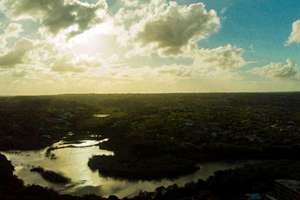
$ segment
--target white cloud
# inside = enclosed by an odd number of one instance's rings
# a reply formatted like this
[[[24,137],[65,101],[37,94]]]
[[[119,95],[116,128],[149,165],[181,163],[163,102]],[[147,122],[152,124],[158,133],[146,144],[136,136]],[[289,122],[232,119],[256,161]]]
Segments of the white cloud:
[[[6,47],[5,51],[0,55],[0,68],[2,68],[2,72],[7,71],[13,71],[17,65],[19,70],[21,68],[25,71],[29,71],[33,73],[37,72],[38,74],[42,71],[48,72],[50,76],[53,71],[60,74],[67,73],[82,73],[86,71],[91,68],[101,67],[101,60],[96,57],[87,56],[74,54],[71,49],[61,48],[52,43],[45,41],[39,40],[33,41],[23,38],[22,38],[17,41],[13,47],[9,48]]]
[[[221,80],[228,80],[239,79],[241,78],[237,71],[248,63],[243,57],[244,50],[240,48],[234,47],[230,45],[227,45],[216,48],[208,49],[195,49],[189,54],[193,60],[193,63],[189,65],[175,64],[169,66],[165,65],[158,70],[160,74],[166,74],[173,75],[174,78],[194,78],[210,80],[216,79]]]
[[[35,47],[28,55],[30,62],[38,68],[42,68],[47,69],[49,73],[55,72],[60,74],[73,73],[82,73],[86,71],[91,68],[95,68],[101,66],[101,60],[96,57],[93,57],[85,55],[79,55],[75,53],[69,47],[60,48],[60,46],[52,43],[43,41],[38,41]]]
[[[10,13],[9,14],[10,18],[31,18],[38,21],[50,31],[51,33],[56,34],[65,29],[71,28],[69,35],[70,36],[78,34],[88,29],[100,21],[103,16],[107,6],[105,0],[99,0],[97,3],[93,4],[84,3],[78,0],[42,0],[44,1],[36,0],[23,0],[19,1],[11,0],[5,0],[6,12]]]
[[[0,34],[0,49],[2,48],[6,48],[8,42],[7,41],[8,39],[13,38],[18,38],[23,31],[24,31],[23,28],[22,24],[16,23],[9,23],[8,25],[0,24],[0,27],[3,26],[3,30],[5,30],[1,33]]]
[[[125,5],[123,6],[134,7],[138,6],[139,3],[141,3],[137,0],[121,0],[121,2]]]
[[[298,21],[293,22],[292,27],[292,31],[288,39],[287,44],[289,45],[295,43],[300,43],[300,20],[296,20]]]
[[[161,0],[156,0],[146,4],[141,4],[140,6],[132,8],[124,8],[119,11],[116,16],[116,23],[123,26],[125,30],[121,37],[123,41],[129,38],[129,43],[138,42],[140,47],[146,47],[161,51],[164,55],[174,55],[178,54],[191,45],[195,45],[197,41],[201,40],[218,31],[220,24],[220,20],[217,14],[214,10],[206,10],[205,5],[201,3],[196,3],[188,5],[179,5],[174,2],[168,2]]]
[[[256,68],[252,70],[252,73],[263,77],[279,79],[294,79],[298,73],[297,67],[299,66],[289,59],[285,62],[287,63],[271,63],[265,66]]]
[[[20,34],[21,33],[24,31],[23,28],[22,24],[16,23],[10,23],[5,29],[5,30],[4,34],[6,38],[9,37],[18,37]]]
[[[0,49],[5,48],[7,44],[6,38],[2,37],[2,35],[0,35]]]
[[[193,54],[195,59],[194,64],[195,65],[196,65],[200,68],[217,68],[225,70],[236,70],[246,65],[247,63],[243,56],[244,50],[240,48],[234,47],[231,45],[225,45],[227,46],[216,47],[218,48],[206,49],[200,49],[194,50]]]

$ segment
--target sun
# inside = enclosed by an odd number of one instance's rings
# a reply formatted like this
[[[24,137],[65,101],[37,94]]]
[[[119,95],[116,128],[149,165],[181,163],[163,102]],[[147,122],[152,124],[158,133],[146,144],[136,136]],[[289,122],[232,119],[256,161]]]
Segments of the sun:
[[[70,39],[67,44],[69,48],[67,48],[71,50],[77,55],[81,55],[93,57],[101,55],[104,55],[114,51],[115,49],[112,47],[114,46],[117,29],[114,25],[112,21],[108,21],[106,22],[98,25]]]

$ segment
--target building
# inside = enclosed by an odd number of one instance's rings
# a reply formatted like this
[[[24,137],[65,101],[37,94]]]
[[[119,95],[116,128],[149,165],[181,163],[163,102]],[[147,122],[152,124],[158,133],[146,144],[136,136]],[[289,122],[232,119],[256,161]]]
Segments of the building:
[[[262,195],[258,193],[248,193],[250,194],[246,194],[247,200],[262,200]]]
[[[267,195],[267,199],[282,200],[300,200],[300,181],[283,179],[279,179],[281,180],[275,180],[274,187],[273,191],[269,194]]]

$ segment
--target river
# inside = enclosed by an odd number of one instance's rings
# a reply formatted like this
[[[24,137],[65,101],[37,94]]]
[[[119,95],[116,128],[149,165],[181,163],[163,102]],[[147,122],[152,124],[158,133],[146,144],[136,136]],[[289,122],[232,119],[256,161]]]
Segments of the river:
[[[37,151],[18,151],[0,152],[3,154],[10,160],[15,167],[15,173],[19,178],[23,180],[26,185],[35,184],[51,188],[61,193],[77,195],[94,194],[104,196],[115,195],[121,198],[128,196],[132,196],[136,194],[140,191],[154,191],[157,187],[164,186],[168,186],[176,183],[177,185],[181,186],[188,182],[195,181],[199,179],[205,179],[214,174],[215,171],[233,168],[246,164],[243,162],[211,162],[199,164],[200,168],[199,170],[192,174],[171,180],[169,179],[164,179],[157,181],[137,181],[121,180],[103,176],[97,171],[92,172],[87,165],[89,158],[95,155],[114,155],[113,152],[101,149],[101,141],[89,140],[84,140],[71,143],[65,143],[63,140],[50,146],[52,150],[49,157],[49,148]],[[40,166],[46,169],[60,173],[72,179],[72,183],[67,185],[54,184],[46,181],[39,174],[31,172],[30,168]]]

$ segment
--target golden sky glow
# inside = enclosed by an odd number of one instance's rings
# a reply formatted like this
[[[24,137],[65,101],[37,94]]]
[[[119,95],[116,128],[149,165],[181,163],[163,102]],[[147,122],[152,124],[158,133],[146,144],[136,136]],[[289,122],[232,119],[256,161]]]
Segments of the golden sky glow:
[[[42,5],[36,0],[4,0],[0,4],[0,95],[79,93],[130,93],[187,92],[289,91],[300,89],[298,67],[297,63],[288,57],[281,61],[262,61],[252,55],[256,50],[253,45],[248,48],[241,47],[228,36],[228,42],[216,45],[212,38],[222,33],[227,20],[225,7],[215,8],[208,8],[205,2],[173,1],[162,0],[142,1],[115,0],[111,3],[104,0],[92,1],[66,0],[48,0]],[[288,46],[297,45],[300,33],[299,20],[288,26],[293,28],[282,43],[282,48],[294,48]]]

